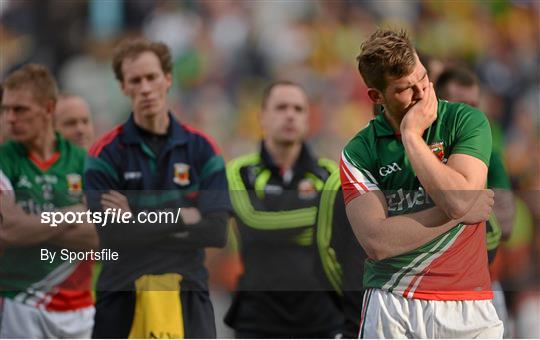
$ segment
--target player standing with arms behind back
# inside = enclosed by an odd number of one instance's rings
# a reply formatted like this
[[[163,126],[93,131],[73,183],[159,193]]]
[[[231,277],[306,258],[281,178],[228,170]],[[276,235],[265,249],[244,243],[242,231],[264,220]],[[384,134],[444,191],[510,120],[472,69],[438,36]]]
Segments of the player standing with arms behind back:
[[[485,224],[493,204],[493,192],[485,189],[491,146],[491,133],[487,119],[482,112],[462,104],[438,101],[426,72],[405,32],[378,30],[363,44],[357,60],[360,73],[368,87],[368,95],[375,104],[381,104],[385,110],[348,143],[343,151],[341,163],[341,178],[348,218],[358,239],[369,257],[364,266],[364,282],[366,289],[359,336],[367,338],[449,338],[502,337],[503,327],[492,304],[485,240]]]

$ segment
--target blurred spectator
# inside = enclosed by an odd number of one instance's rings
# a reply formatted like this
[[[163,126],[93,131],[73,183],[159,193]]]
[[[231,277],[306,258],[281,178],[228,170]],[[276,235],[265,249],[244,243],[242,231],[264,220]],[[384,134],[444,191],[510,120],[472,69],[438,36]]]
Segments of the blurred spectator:
[[[130,109],[128,104],[116,82],[112,68],[110,58],[112,51],[113,41],[109,40],[88,40],[86,44],[86,53],[80,54],[71,58],[64,63],[61,68],[59,78],[61,86],[65,91],[79,94],[87,100],[91,111],[94,115],[94,119],[96,134],[100,135],[125,119]]]
[[[61,94],[59,96],[53,121],[55,129],[69,141],[88,150],[93,143],[95,138],[92,116],[88,105],[82,97],[70,94]]]

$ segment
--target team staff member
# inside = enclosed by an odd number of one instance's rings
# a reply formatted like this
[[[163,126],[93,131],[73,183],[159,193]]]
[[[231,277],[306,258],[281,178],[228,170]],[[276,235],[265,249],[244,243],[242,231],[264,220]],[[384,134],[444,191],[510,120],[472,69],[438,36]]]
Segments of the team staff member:
[[[224,163],[216,144],[203,134],[184,124],[179,123],[168,110],[166,96],[172,82],[170,50],[166,45],[141,39],[123,41],[116,47],[113,58],[113,68],[124,94],[131,100],[132,114],[126,123],[115,128],[92,146],[87,160],[85,177],[88,184],[87,199],[92,210],[101,211],[107,208],[119,208],[136,214],[144,210],[159,211],[181,207],[182,220],[150,224],[131,223],[107,225],[98,229],[102,248],[113,248],[119,252],[119,261],[103,263],[102,270],[97,286],[96,316],[93,337],[102,338],[153,337],[198,338],[216,338],[213,309],[207,289],[207,272],[204,266],[204,247],[225,245],[226,227],[230,208]]]
[[[54,115],[54,125],[56,130],[62,134],[64,138],[81,147],[88,150],[94,141],[94,127],[92,121],[92,116],[87,102],[80,96],[69,94],[60,94],[58,100],[56,111]]]
[[[316,239],[325,274],[339,297],[341,308],[345,318],[345,323],[343,329],[343,338],[354,338],[358,336],[363,294],[362,278],[363,274],[363,266],[366,256],[364,251],[356,239],[346,216],[345,206],[341,189],[340,173],[336,170],[326,181],[322,192],[318,212],[316,227]]]
[[[325,180],[336,167],[332,161],[317,158],[313,155],[304,141],[308,128],[308,118],[309,112],[307,96],[299,85],[288,81],[280,81],[270,85],[264,92],[260,120],[264,136],[258,153],[247,155],[231,161],[227,168],[227,172],[233,206],[238,224],[240,253],[244,271],[239,281],[232,305],[225,319],[227,324],[234,328],[238,338],[262,338],[297,337],[332,338],[340,333],[343,320],[337,306],[323,284],[323,276],[313,234],[320,194]]]
[[[78,212],[87,210],[82,203],[82,181],[85,151],[67,141],[59,134],[54,132],[52,119],[57,99],[57,86],[52,76],[43,65],[28,64],[10,74],[2,84],[4,90],[1,105],[2,114],[8,126],[12,140],[0,145],[0,214],[2,218],[0,222],[0,338],[90,338],[93,322],[94,310],[91,292],[91,262],[72,262],[59,260],[61,248],[77,250],[90,250],[98,247],[98,239],[94,226],[88,223],[73,225],[64,223],[55,228],[40,223],[40,212],[56,210]],[[42,260],[43,249],[49,254],[56,251],[56,260]]]
[[[368,338],[392,337],[442,338],[502,337],[503,327],[493,306],[485,240],[485,224],[493,204],[493,191],[485,189],[491,146],[491,133],[487,119],[483,113],[464,104],[438,101],[425,69],[405,33],[379,29],[363,43],[358,59],[358,68],[368,88],[368,95],[374,103],[383,105],[384,112],[374,119],[347,144],[342,153],[341,178],[348,218],[358,239],[369,257],[364,266],[364,283],[366,290],[361,319],[360,336]]]

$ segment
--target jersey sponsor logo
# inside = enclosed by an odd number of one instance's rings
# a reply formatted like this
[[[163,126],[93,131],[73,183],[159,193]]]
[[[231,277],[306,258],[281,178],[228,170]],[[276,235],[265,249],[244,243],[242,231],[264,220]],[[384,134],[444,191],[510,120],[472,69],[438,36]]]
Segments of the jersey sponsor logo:
[[[174,166],[174,175],[173,182],[179,185],[185,186],[190,184],[189,171],[190,166],[188,164],[184,163],[175,163]]]
[[[398,189],[397,191],[390,194],[386,194],[386,198],[389,212],[399,212],[410,209],[417,206],[421,206],[431,204],[432,202],[422,186],[417,189],[419,190],[413,190],[405,192],[402,188]]]
[[[444,148],[444,142],[442,141],[434,143],[433,143],[429,145],[429,146],[431,150],[440,161],[446,164],[447,162],[447,158],[445,157]]]
[[[128,172],[124,172],[124,179],[127,180],[134,180],[139,179],[142,177],[142,173],[138,171],[126,171]]]
[[[307,200],[315,198],[317,195],[317,193],[315,185],[311,179],[307,178],[305,178],[300,181],[298,185],[298,196],[300,199]]]
[[[47,200],[52,200],[54,195],[53,185],[55,185],[58,181],[57,177],[53,175],[49,175],[45,174],[46,175],[39,176],[35,176],[35,182],[39,185],[41,185],[42,194],[44,199]]]
[[[71,173],[66,175],[68,186],[68,191],[70,195],[80,195],[82,192],[82,178],[80,174],[75,173]]]
[[[402,170],[396,162],[393,163],[385,166],[384,166],[379,169],[379,174],[384,177],[394,172],[400,171]]]

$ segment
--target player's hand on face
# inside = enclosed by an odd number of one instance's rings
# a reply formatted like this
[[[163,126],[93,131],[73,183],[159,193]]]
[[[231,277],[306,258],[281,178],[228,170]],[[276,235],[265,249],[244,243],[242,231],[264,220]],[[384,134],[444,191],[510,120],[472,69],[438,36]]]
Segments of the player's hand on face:
[[[198,209],[193,207],[188,207],[184,208],[181,208],[180,213],[181,216],[184,223],[189,225],[190,224],[194,224],[198,223],[201,219],[201,217],[200,213]]]
[[[400,128],[401,134],[404,135],[411,133],[420,136],[422,136],[424,132],[437,118],[437,100],[434,89],[433,84],[430,82],[427,88],[424,92],[424,96],[411,107],[405,115],[401,123]]]
[[[465,215],[462,219],[463,224],[476,224],[488,220],[489,216],[492,211],[493,206],[494,202],[494,192],[489,189],[485,189],[480,192],[476,200],[471,208]]]
[[[108,208],[115,209],[121,209],[122,213],[127,212],[131,212],[127,198],[127,197],[116,191],[112,190],[106,193],[101,196],[101,204],[104,210]]]

